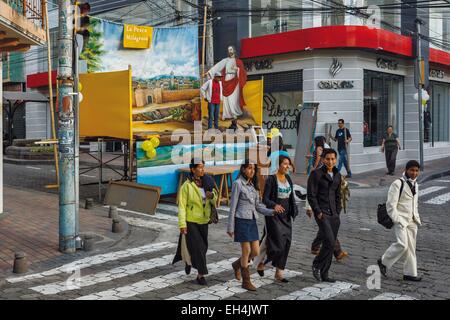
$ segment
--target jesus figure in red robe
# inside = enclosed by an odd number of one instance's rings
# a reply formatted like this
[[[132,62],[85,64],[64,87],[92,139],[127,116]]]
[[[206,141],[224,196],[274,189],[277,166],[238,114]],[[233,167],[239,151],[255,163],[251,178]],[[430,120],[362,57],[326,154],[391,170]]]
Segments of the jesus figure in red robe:
[[[211,68],[208,72],[209,75],[212,79],[216,73],[222,74],[223,98],[223,107],[222,120],[232,119],[236,119],[243,114],[243,110],[245,103],[243,96],[243,89],[247,80],[247,74],[242,61],[236,57],[236,51],[233,46],[228,46],[228,58],[223,59]]]

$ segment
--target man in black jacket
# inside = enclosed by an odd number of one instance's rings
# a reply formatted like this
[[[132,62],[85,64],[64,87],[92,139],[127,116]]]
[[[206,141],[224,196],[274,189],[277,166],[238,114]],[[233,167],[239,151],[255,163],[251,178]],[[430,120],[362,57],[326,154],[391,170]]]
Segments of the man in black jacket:
[[[314,259],[312,268],[314,277],[319,281],[330,282],[336,281],[328,277],[328,273],[332,262],[333,252],[340,224],[341,198],[340,192],[341,176],[339,172],[335,166],[337,161],[337,154],[335,150],[331,149],[325,149],[323,153],[323,160],[324,166],[312,172],[308,178],[307,195],[308,201],[314,213],[315,219],[323,236],[323,243],[319,255]]]

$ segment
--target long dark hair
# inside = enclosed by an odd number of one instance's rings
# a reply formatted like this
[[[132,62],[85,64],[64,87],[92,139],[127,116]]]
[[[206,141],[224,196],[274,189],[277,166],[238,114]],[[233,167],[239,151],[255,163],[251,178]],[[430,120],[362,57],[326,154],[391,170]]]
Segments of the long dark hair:
[[[214,187],[215,187],[213,178],[212,178],[206,174],[205,173],[203,177],[201,177],[202,186],[205,191],[212,191]],[[194,181],[194,174],[193,174],[192,170],[196,168],[201,164],[205,164],[206,163],[202,160],[203,159],[193,158],[189,166],[191,172],[190,173],[188,177],[188,178],[191,182]]]
[[[259,187],[258,178],[257,173],[258,175],[258,169],[257,165],[249,162],[250,161],[246,161],[241,165],[240,170],[238,176],[238,177],[242,177],[247,180],[248,179],[245,174],[245,169],[247,169],[250,165],[254,165],[255,169],[255,173],[251,181],[255,189],[259,191]]]

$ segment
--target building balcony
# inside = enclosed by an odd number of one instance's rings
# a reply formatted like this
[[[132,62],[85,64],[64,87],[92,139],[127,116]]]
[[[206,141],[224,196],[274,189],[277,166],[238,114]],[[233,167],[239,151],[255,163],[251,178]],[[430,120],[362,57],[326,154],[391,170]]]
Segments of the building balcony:
[[[44,1],[40,0],[0,0],[0,53],[5,52],[18,52],[27,51],[33,45],[44,45],[46,41],[46,35],[44,27]]]

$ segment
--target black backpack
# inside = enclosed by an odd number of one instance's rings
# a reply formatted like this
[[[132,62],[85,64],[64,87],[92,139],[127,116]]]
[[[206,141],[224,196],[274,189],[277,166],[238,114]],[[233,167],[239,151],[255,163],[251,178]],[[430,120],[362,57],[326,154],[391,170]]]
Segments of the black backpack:
[[[378,205],[377,216],[378,223],[385,227],[385,228],[390,229],[392,228],[394,224],[392,220],[389,216],[387,212],[386,203],[384,203]],[[404,181],[400,178],[401,184],[401,186],[399,196],[399,201],[400,199],[404,185]]]

